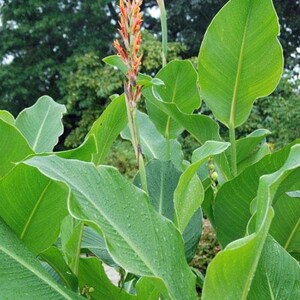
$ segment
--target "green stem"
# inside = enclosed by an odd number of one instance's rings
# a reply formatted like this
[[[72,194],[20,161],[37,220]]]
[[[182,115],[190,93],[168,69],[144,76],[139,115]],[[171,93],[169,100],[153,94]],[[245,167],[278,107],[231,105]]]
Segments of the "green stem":
[[[167,62],[168,50],[168,44],[167,46],[168,40],[167,21],[166,11],[165,7],[164,0],[160,0],[159,2],[158,0],[160,11],[161,26],[162,34],[162,65],[165,66]]]
[[[160,10],[161,27],[162,35],[162,67],[166,66],[167,62],[168,52],[168,35],[167,22],[167,18],[164,0],[159,0],[158,2]],[[170,117],[169,117],[167,122],[166,133],[166,145],[167,145],[166,149],[167,159],[170,159],[170,140],[169,136],[170,126]]]
[[[148,194],[147,182],[146,175],[145,165],[143,157],[139,140],[139,134],[136,119],[136,107],[131,106],[125,95],[125,97],[127,110],[129,128],[130,128],[132,144],[134,149],[135,154],[141,179],[142,189]]]
[[[237,159],[236,146],[236,142],[235,131],[234,124],[233,126],[232,123],[229,126],[229,136],[231,145],[230,150],[231,148],[231,166],[232,172],[234,177],[237,176]]]

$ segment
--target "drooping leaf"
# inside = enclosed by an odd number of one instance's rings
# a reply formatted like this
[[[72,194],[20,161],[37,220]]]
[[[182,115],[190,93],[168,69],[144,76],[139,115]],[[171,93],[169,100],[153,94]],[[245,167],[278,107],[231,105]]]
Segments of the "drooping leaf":
[[[34,154],[34,153],[21,133],[13,125],[9,124],[4,121],[0,119],[0,174],[0,178],[10,171],[11,169],[15,167],[15,163],[16,163],[24,159],[28,156]]]
[[[53,245],[38,255],[42,258],[42,260],[48,263],[59,276],[60,278],[63,282],[66,287],[74,291],[76,291],[78,287],[77,279],[76,277],[66,263],[64,259],[61,251]]]
[[[35,257],[0,218],[0,264],[1,274],[0,278],[1,294],[1,299],[22,299],[26,300],[37,299],[60,299],[62,300],[67,299],[71,300],[78,299],[86,299],[56,283],[42,266]]]
[[[36,169],[23,164],[19,164],[6,176],[0,180],[0,193],[1,197],[0,206],[0,215],[7,224],[14,230],[17,235],[27,246],[30,250],[37,254],[46,249],[55,242],[59,234],[60,223],[67,214],[67,202],[68,192],[66,188],[59,183],[52,180],[42,174]]]
[[[183,155],[180,143],[176,140],[170,140],[168,146],[168,142],[158,131],[147,115],[141,112],[137,111],[137,124],[140,136],[141,149],[143,153],[149,160],[154,159],[158,159],[163,161],[170,159],[174,165],[181,169],[181,165],[183,160]],[[121,133],[122,138],[129,140],[131,140],[131,136],[130,131],[127,126]],[[168,149],[170,152],[170,158],[168,153]]]
[[[32,106],[23,110],[18,116],[15,123],[16,127],[20,130],[32,148],[36,153],[47,152],[51,152],[58,141],[59,136],[63,133],[62,117],[66,110],[65,106],[57,103],[51,98],[48,96],[43,96]]]
[[[125,291],[115,286],[108,278],[103,267],[101,262],[96,258],[81,258],[79,265],[79,284],[82,295],[83,294],[90,297],[91,300],[105,299],[116,300],[125,300],[136,299],[137,297],[126,293]]]
[[[172,223],[158,214],[152,207],[144,193],[125,180],[115,169],[102,166],[96,168],[93,164],[72,160],[66,160],[53,156],[46,157],[35,157],[27,160],[26,164],[36,167],[50,178],[64,182],[68,184],[73,195],[70,199],[69,208],[73,216],[86,222],[92,222],[100,228],[106,241],[107,248],[114,259],[125,269],[134,274],[159,278],[167,289],[169,297],[176,298],[195,299],[194,282],[195,278],[185,261],[182,238]]]
[[[292,143],[281,150],[267,156],[255,164],[245,169],[242,173],[232,180],[224,184],[219,190],[215,199],[214,210],[214,216],[217,235],[218,240],[224,248],[229,243],[244,236],[245,236],[248,222],[251,217],[250,208],[250,204],[256,196],[260,177],[265,174],[269,174],[275,171],[283,165],[288,156]]]
[[[191,62],[189,61],[178,61],[176,60],[169,63],[159,71],[156,77],[164,82],[165,86],[157,86],[152,88],[144,89],[142,94],[151,101],[147,101],[147,108],[150,119],[152,120],[161,134],[168,138],[176,138],[182,130],[182,126],[168,115],[160,109],[157,108],[152,101],[158,101],[157,96],[161,101],[175,104],[183,113],[191,113],[200,106],[200,97],[197,85],[197,74]],[[152,93],[155,92],[156,96]]]
[[[197,174],[197,171],[201,164],[203,164],[208,158],[212,156],[217,155],[225,151],[231,144],[224,142],[220,142],[208,141],[201,147],[194,151],[192,161],[193,159],[193,163],[188,167],[181,176],[177,187],[175,191],[174,197],[175,213],[176,211],[175,223],[178,227],[181,232],[184,231],[191,218],[194,214],[200,207],[204,198],[204,189],[200,179]]]
[[[271,223],[274,216],[274,211],[272,207],[272,202],[278,188],[284,179],[295,170],[300,167],[300,145],[294,145],[291,149],[289,157],[283,166],[275,172],[261,177],[258,189],[257,195],[255,217],[255,230],[252,234],[231,243],[222,251],[221,250],[209,266],[204,284],[202,299],[221,299],[224,295],[231,299],[248,299],[250,289],[258,289],[265,284],[259,280],[258,286],[252,286],[252,281],[254,275],[258,276],[259,268],[259,261],[265,245]],[[275,295],[279,292],[280,286],[275,286]],[[293,275],[293,279],[296,283],[298,278]],[[234,282],[234,288],[232,288],[232,282]]]
[[[283,60],[282,49],[277,38],[279,31],[278,19],[271,0],[230,0],[215,17],[207,30],[202,43],[199,56],[199,81],[202,95],[205,101],[216,117],[226,126],[236,128],[245,122],[249,115],[254,101],[258,98],[269,95],[277,86],[283,70]]]
[[[110,149],[114,141],[121,131],[123,130],[127,123],[127,117],[126,106],[125,102],[124,95],[121,95],[112,102],[95,122],[92,127],[87,136],[94,135],[96,139],[97,148],[98,152],[93,155],[93,162],[97,165],[101,164],[104,160]]]

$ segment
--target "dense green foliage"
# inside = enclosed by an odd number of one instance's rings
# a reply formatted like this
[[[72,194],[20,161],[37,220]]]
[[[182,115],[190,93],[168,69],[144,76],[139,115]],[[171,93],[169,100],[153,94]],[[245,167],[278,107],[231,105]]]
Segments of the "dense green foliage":
[[[237,139],[236,132],[247,120],[254,100],[269,95],[276,87],[283,72],[283,57],[278,39],[279,27],[278,20],[271,0],[230,0],[220,11],[209,25],[200,50],[197,70],[189,60],[173,60],[154,73],[155,64],[145,64],[152,76],[135,73],[134,82],[125,94],[115,95],[110,103],[92,125],[81,145],[74,149],[58,152],[54,150],[63,131],[62,117],[66,110],[65,106],[57,103],[48,96],[43,96],[32,106],[25,109],[15,118],[6,110],[0,110],[0,270],[1,297],[5,299],[101,299],[118,300],[197,299],[196,287],[201,288],[201,298],[205,300],[224,299],[299,299],[300,293],[299,238],[300,192],[300,141],[296,140],[276,152],[271,152],[265,140],[269,130],[259,129]],[[98,84],[97,76],[113,74],[112,65],[121,80],[132,80],[131,65],[125,56],[110,56],[103,61],[110,63],[110,67],[102,67],[95,52],[88,52],[83,61],[78,60],[68,87],[79,97],[89,96],[82,103],[74,96],[66,100],[73,113],[82,107],[88,115],[95,96],[100,100],[109,89]],[[210,220],[222,249],[209,265],[205,275],[188,265],[193,258],[202,232],[203,213]],[[108,154],[119,136],[132,142],[137,167],[133,181],[123,177],[117,169],[105,164],[116,159]],[[190,156],[188,161],[184,160],[180,139],[185,129],[200,145]],[[117,268],[122,276],[118,286],[113,285],[104,271],[103,262]],[[143,113],[132,101],[132,96],[139,88],[140,83],[145,101],[141,106]],[[212,111],[213,118],[199,112],[202,99]],[[139,2],[127,4],[127,16],[131,15],[134,5],[139,11]],[[219,123],[225,126],[226,141],[220,133]],[[95,74],[89,81],[91,70]],[[83,84],[77,89],[78,80]]]
[[[1,8],[1,15],[2,23],[0,29],[0,57],[2,62],[0,66],[0,108],[8,109],[15,115],[24,108],[34,103],[37,98],[44,94],[48,94],[59,102],[68,105],[68,114],[65,118],[66,131],[62,140],[68,137],[65,143],[67,147],[79,145],[95,118],[101,113],[108,103],[108,99],[111,94],[120,92],[121,84],[119,75],[110,76],[110,68],[103,65],[100,61],[104,56],[112,52],[111,44],[114,37],[113,23],[118,21],[118,11],[114,1],[102,0],[95,1],[91,4],[80,0],[75,1],[53,0],[47,2],[38,0],[30,1],[9,1],[3,0]],[[198,55],[198,50],[205,31],[212,18],[226,1],[222,0],[203,0],[199,1],[189,0],[166,1],[166,6],[169,26],[168,30],[169,40],[178,44],[169,43],[169,60],[179,57],[188,58]],[[293,59],[291,55],[300,44],[299,5],[298,0],[288,1],[276,0],[274,3],[282,25],[280,40],[284,48],[287,68],[293,69],[299,57],[295,54]],[[154,75],[161,65],[159,41],[149,34],[144,33],[144,53],[143,72]],[[159,37],[160,23],[149,14],[149,10],[157,5],[155,0],[144,2],[145,26],[152,33]],[[293,99],[298,96],[290,96],[283,101],[294,104]],[[281,139],[282,134],[276,133],[275,137]],[[261,119],[260,113],[253,118]],[[271,118],[278,118],[274,114]],[[263,111],[261,106],[258,110]]]
[[[83,1],[68,1],[64,0],[46,1],[36,0],[34,1],[2,1],[1,12],[2,24],[0,28],[0,37],[1,41],[0,50],[1,63],[0,70],[0,89],[1,107],[9,110],[16,114],[25,107],[34,103],[38,97],[44,94],[48,94],[60,101],[63,95],[60,88],[63,71],[73,64],[76,58],[90,51],[96,51],[100,57],[106,55],[109,50],[114,31],[110,16],[107,13],[107,5],[109,1],[101,0],[90,3]],[[6,59],[14,59],[9,63],[2,63]]]

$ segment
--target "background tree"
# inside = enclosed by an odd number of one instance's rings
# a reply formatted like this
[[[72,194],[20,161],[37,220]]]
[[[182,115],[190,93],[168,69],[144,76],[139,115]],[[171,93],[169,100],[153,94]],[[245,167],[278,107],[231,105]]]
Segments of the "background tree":
[[[52,0],[48,1],[36,0],[2,0],[1,15],[2,24],[0,28],[0,83],[0,90],[1,108],[8,109],[15,114],[25,107],[34,103],[42,94],[48,94],[58,101],[62,99],[62,94],[59,87],[62,72],[74,61],[76,57],[94,49],[100,57],[107,55],[115,29],[108,11],[108,0],[84,1]]]
[[[25,107],[33,104],[41,95],[48,94],[56,100],[68,105],[68,113],[65,117],[66,133],[63,138],[67,147],[78,145],[93,122],[107,104],[110,95],[120,91],[121,79],[119,74],[101,62],[103,57],[114,53],[111,45],[115,35],[118,16],[117,1],[105,0],[86,1],[80,0],[71,1],[67,0],[1,0],[0,48],[0,109],[7,109],[15,115]],[[227,0],[173,0],[165,1],[167,10],[170,47],[169,60],[176,57],[189,58],[197,56],[202,38],[209,23],[220,8]],[[300,118],[300,98],[294,83],[286,80],[277,91],[274,99],[269,97],[268,103],[275,109],[271,109],[262,99],[255,104],[252,120],[260,120],[259,124],[273,130],[277,130],[275,124],[280,124],[280,114],[275,113],[276,103],[280,103],[282,116],[287,115],[289,120]],[[274,0],[282,28],[280,38],[284,48],[287,69],[293,70],[299,61],[299,53],[296,49],[300,47],[300,0]],[[157,7],[157,0],[149,0],[143,2],[144,25],[149,33],[144,33],[144,46],[143,72],[154,75],[161,65],[159,36],[160,34],[160,24],[158,19],[153,17],[153,8]],[[282,140],[282,134],[274,134],[274,141]],[[295,137],[287,130],[285,140]],[[242,131],[247,132],[254,127],[249,124]],[[291,107],[295,107],[291,118]],[[290,71],[289,76],[294,77]]]

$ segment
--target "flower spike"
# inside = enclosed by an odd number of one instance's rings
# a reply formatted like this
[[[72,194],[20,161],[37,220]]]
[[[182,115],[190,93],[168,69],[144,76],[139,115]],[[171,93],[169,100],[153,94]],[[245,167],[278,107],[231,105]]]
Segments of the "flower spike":
[[[140,97],[140,93],[141,87],[137,87],[136,84],[139,68],[141,64],[142,57],[139,53],[142,39],[141,33],[142,15],[140,11],[142,0],[120,0],[119,4],[120,10],[119,33],[122,39],[122,46],[118,40],[114,40],[114,46],[118,54],[121,58],[128,69],[127,74],[127,82],[124,82],[124,88],[126,97],[129,102],[131,106],[135,106],[138,101]]]

